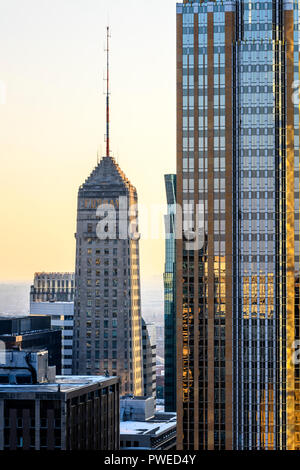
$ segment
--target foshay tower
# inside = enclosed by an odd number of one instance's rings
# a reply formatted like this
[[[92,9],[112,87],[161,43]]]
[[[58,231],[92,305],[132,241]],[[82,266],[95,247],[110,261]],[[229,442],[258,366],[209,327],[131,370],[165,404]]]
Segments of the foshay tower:
[[[73,374],[101,375],[107,374],[121,377],[121,394],[143,395],[142,342],[142,333],[140,299],[139,242],[136,223],[137,215],[137,193],[110,153],[109,126],[109,27],[107,33],[107,118],[106,155],[79,189],[78,196],[76,243],[75,304],[74,313]]]

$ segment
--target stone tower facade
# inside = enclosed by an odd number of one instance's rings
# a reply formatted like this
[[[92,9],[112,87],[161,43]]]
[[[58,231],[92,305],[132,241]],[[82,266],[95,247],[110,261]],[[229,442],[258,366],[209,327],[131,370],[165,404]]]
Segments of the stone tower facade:
[[[119,376],[121,380],[121,395],[132,394],[139,396],[143,395],[142,332],[140,300],[139,239],[137,220],[137,193],[116,162],[112,157],[108,156],[103,158],[83,185],[79,188],[78,199],[76,243],[75,304],[74,312],[73,373],[83,375],[104,375]]]

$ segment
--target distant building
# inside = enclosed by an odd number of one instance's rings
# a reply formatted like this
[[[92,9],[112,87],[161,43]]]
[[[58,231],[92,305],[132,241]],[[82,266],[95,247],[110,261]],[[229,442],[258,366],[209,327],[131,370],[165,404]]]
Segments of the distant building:
[[[7,350],[17,349],[35,351],[44,349],[48,351],[49,357],[49,366],[55,366],[58,374],[61,374],[61,344],[62,342],[60,329],[51,329],[51,321],[50,317],[42,316],[26,316],[22,317],[0,316],[0,341],[3,341]]]
[[[164,324],[158,324],[155,320],[156,328],[156,348],[157,360],[157,364],[164,364],[165,358],[164,360],[165,340],[165,331]],[[160,317],[159,321],[161,321],[161,314]],[[153,319],[150,321],[154,321]]]
[[[47,352],[26,353],[17,350],[6,353],[6,362],[0,365],[0,450],[119,450],[119,379],[114,377],[100,377],[54,376],[53,368],[48,368],[47,361]]]
[[[143,357],[143,364],[144,386],[144,396],[148,397],[152,396],[156,400],[156,327],[154,323],[146,323],[142,318],[142,335]]]
[[[121,450],[141,449],[144,450],[168,450],[175,449],[176,443],[176,413],[155,412],[155,403],[153,398],[133,397],[122,397],[120,404],[121,419],[120,428],[120,446]]]
[[[30,315],[47,315],[51,317],[51,327],[62,329],[62,348],[61,352],[62,364],[61,374],[66,375],[72,375],[72,355],[73,333],[74,299],[75,273],[44,273],[36,273],[34,277],[34,283],[31,287],[30,296]]]
[[[30,302],[73,302],[74,299],[75,275],[74,273],[47,273],[44,272],[40,273],[35,273],[34,278],[34,283],[31,287],[30,296]]]
[[[157,399],[162,400],[164,400],[165,394],[165,374],[164,365],[157,365],[156,370],[156,383]]]
[[[176,4],[177,18],[177,187],[176,196],[179,206],[183,208],[182,229],[176,241],[177,389],[178,450],[191,451],[248,450],[300,450],[300,363],[293,357],[300,338],[299,272],[300,268],[299,119],[299,29],[300,25],[299,2],[290,0],[276,1],[225,0],[205,1],[184,0]]]
[[[165,374],[164,385],[165,407],[165,411],[176,411],[176,321],[176,279],[175,256],[176,227],[175,223],[176,211],[176,174],[165,175],[165,183],[168,209],[168,213],[165,217],[166,234],[165,251],[164,295],[164,308],[165,330]]]

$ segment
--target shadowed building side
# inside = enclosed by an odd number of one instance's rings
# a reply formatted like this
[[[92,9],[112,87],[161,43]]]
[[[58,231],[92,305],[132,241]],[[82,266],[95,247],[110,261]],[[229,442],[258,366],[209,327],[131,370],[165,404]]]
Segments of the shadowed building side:
[[[175,260],[176,204],[176,175],[170,175],[165,175],[165,183],[168,209],[168,213],[165,217],[165,229],[166,233],[165,250],[164,294],[164,315],[165,353],[165,392],[164,396],[165,402],[165,410],[168,412],[176,412],[176,275]]]

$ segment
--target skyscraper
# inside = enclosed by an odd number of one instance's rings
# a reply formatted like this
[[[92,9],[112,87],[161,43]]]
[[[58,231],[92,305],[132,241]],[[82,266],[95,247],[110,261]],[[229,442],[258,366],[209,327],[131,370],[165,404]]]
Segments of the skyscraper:
[[[171,174],[165,175],[165,179],[168,213],[165,217],[166,240],[165,243],[165,261],[164,284],[164,321],[165,347],[164,351],[165,363],[165,391],[164,395],[165,403],[165,410],[169,412],[176,412],[176,279],[175,256],[175,233],[176,229],[175,225],[176,209],[176,175]]]
[[[294,341],[299,339],[299,92],[296,87],[299,76],[298,1],[244,0],[185,1],[177,6],[177,201],[183,208],[184,236],[176,242],[177,292],[177,376],[178,449],[300,449],[299,418],[299,367],[293,359]],[[191,232],[196,239],[191,244]]]
[[[94,375],[107,373],[121,378],[121,395],[130,393],[139,396],[143,395],[142,331],[140,297],[139,246],[139,237],[137,223],[137,192],[128,180],[110,153],[109,140],[109,84],[107,90],[107,146],[106,155],[79,189],[78,198],[76,244],[75,299],[74,310],[73,359],[73,373],[83,375],[90,374]]]

